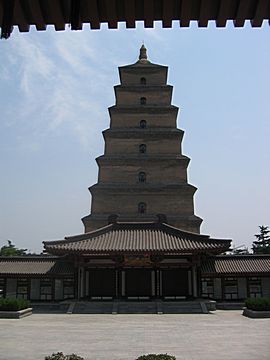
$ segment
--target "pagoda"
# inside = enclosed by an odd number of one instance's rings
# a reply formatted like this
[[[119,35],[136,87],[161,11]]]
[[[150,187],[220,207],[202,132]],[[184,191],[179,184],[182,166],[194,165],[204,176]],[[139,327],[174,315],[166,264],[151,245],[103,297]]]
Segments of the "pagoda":
[[[110,117],[110,128],[103,132],[105,143],[105,153],[97,159],[99,168],[98,183],[90,187],[92,198],[91,214],[82,219],[85,227],[85,233],[68,237],[63,240],[44,242],[45,249],[48,253],[72,259],[78,275],[77,299],[86,298],[91,300],[120,299],[177,299],[196,298],[200,293],[200,273],[201,259],[210,254],[216,255],[228,250],[231,240],[218,240],[200,234],[201,219],[194,215],[193,198],[196,188],[188,183],[187,176],[188,158],[182,154],[181,145],[184,132],[176,127],[178,108],[171,104],[172,86],[166,84],[168,67],[151,63],[147,58],[145,45],[140,48],[139,59],[135,64],[119,67],[120,85],[115,86],[116,104],[109,109]]]
[[[99,168],[98,183],[89,188],[92,196],[91,214],[82,219],[86,232],[101,228],[108,223],[108,217],[113,214],[117,215],[119,221],[129,222],[154,221],[158,214],[165,214],[168,224],[183,230],[199,233],[202,220],[194,214],[194,203],[193,198],[196,188],[187,182],[187,169],[190,159],[182,154],[182,141],[184,132],[176,127],[178,108],[171,104],[173,87],[167,84],[168,67],[151,63],[147,58],[146,48],[142,44],[138,61],[131,65],[119,67],[120,84],[114,87],[115,92],[116,104],[109,108],[110,120],[110,128],[103,132],[105,143],[105,154],[97,158],[97,163]]]

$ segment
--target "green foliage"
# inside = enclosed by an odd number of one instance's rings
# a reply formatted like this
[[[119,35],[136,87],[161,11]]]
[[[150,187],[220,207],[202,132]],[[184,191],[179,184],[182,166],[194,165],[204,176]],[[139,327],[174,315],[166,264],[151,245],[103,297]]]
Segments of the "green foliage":
[[[6,298],[0,298],[0,311],[17,311],[25,309],[30,307],[30,303],[29,301],[24,299]]]
[[[165,354],[150,354],[146,355],[143,355],[137,358],[136,360],[176,360],[176,357],[171,355]]]
[[[53,353],[52,355],[48,356],[45,357],[45,360],[84,360],[83,358],[75,354],[67,355],[65,355],[61,352],[57,352],[59,353]]]
[[[0,256],[19,256],[26,255],[26,253],[27,249],[22,249],[16,248],[14,244],[9,240],[7,240],[8,244],[1,247],[0,252]]]
[[[269,227],[267,226],[262,226],[259,226],[260,232],[261,233],[253,235],[256,237],[257,241],[254,241],[252,246],[254,254],[270,254],[270,235],[268,235],[270,232]]]
[[[259,297],[257,298],[250,298],[246,299],[245,304],[246,307],[251,310],[258,311],[270,311],[270,297]]]

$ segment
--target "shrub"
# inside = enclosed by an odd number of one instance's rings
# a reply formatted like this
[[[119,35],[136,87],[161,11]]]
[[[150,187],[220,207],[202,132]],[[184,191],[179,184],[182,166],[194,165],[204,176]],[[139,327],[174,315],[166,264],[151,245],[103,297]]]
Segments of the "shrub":
[[[54,353],[50,356],[46,356],[45,359],[46,360],[65,360],[65,357],[63,353],[61,352],[57,352],[59,353]]]
[[[171,355],[165,354],[150,354],[146,355],[143,355],[137,358],[136,360],[176,360],[176,357]]]
[[[246,307],[251,310],[260,311],[270,311],[270,297],[259,297],[257,298],[250,298],[246,299],[245,304]]]
[[[0,311],[17,311],[25,309],[29,307],[30,306],[30,302],[29,301],[24,299],[8,298],[0,298]]]
[[[75,354],[67,355],[65,355],[61,352],[57,352],[59,353],[53,353],[52,355],[48,356],[45,357],[45,360],[84,360],[83,358]]]

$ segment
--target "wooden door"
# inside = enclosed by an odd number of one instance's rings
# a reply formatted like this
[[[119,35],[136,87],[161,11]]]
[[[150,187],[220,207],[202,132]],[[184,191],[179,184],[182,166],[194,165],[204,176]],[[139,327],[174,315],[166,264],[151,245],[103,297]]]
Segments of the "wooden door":
[[[112,298],[116,296],[116,281],[115,270],[113,269],[93,269],[89,270],[89,296],[92,297],[101,297],[101,298],[105,297]]]
[[[165,297],[187,297],[188,295],[188,270],[186,269],[163,269],[162,272],[162,296]]]
[[[149,269],[126,269],[125,272],[125,292],[127,297],[151,297],[151,270]]]

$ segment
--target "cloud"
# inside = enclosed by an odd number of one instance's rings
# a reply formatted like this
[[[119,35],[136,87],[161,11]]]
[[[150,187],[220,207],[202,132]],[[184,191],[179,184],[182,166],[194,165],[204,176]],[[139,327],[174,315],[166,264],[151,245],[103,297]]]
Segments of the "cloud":
[[[12,62],[14,63],[16,58],[17,62],[21,62],[20,71],[20,86],[23,92],[27,95],[31,95],[32,90],[31,85],[36,77],[43,79],[47,79],[48,77],[52,75],[54,69],[54,65],[50,58],[46,54],[40,43],[37,43],[23,37],[21,37],[18,41],[12,42],[11,47],[12,52],[10,53],[9,60],[13,58]]]
[[[2,81],[10,84],[14,98],[4,108],[4,117],[7,125],[22,131],[24,136],[35,138],[35,142],[41,141],[44,136],[52,136],[58,134],[72,133],[84,149],[92,148],[98,141],[94,135],[98,133],[109,124],[107,108],[114,103],[113,85],[119,82],[117,68],[120,64],[128,64],[136,61],[142,40],[152,46],[157,43],[162,44],[163,38],[159,29],[146,29],[139,26],[136,30],[129,32],[130,41],[126,42],[126,30],[118,30],[114,32],[106,30],[95,32],[87,30],[80,32],[72,32],[68,30],[59,34],[50,28],[43,34],[33,32],[27,35],[13,34],[13,40],[7,44],[7,65],[1,69]],[[134,61],[130,60],[130,56],[134,57]]]
[[[5,110],[10,119],[7,124],[17,128],[22,125],[28,128],[29,134],[38,138],[64,128],[70,132],[70,129],[84,148],[86,144],[86,134],[90,135],[96,125],[101,132],[100,125],[107,105],[102,112],[104,95],[109,92],[107,84],[110,73],[108,69],[100,60],[96,43],[89,41],[89,37],[85,35],[77,39],[68,32],[57,37],[54,33],[48,32],[42,41],[37,41],[37,37],[23,38],[20,34],[20,38],[14,39],[10,46],[8,56],[9,62],[12,66],[1,69],[4,76],[0,77],[4,81],[11,81],[13,85],[13,93],[18,92],[14,102],[15,106],[10,105],[13,111],[8,113],[8,106]],[[90,116],[95,122],[89,121]]]

